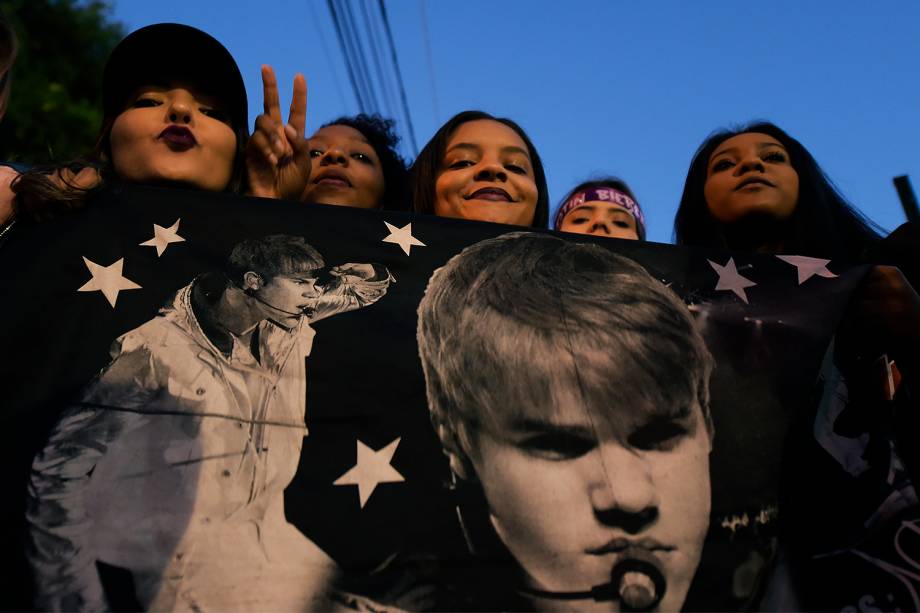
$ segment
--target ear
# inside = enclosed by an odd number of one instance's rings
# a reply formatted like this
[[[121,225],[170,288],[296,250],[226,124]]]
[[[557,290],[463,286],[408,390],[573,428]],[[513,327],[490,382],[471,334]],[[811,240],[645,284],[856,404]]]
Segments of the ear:
[[[264,284],[262,277],[257,273],[253,271],[249,271],[243,274],[243,280],[242,289],[245,291],[250,290],[254,291],[260,289]]]

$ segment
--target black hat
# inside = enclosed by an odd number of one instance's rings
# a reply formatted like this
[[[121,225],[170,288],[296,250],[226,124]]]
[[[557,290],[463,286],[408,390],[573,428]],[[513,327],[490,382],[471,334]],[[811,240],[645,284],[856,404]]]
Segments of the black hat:
[[[216,97],[229,115],[233,128],[248,131],[248,108],[245,86],[237,64],[227,49],[209,34],[190,26],[171,23],[160,23],[141,28],[126,36],[110,54],[103,75],[103,108],[106,117],[114,117],[122,112],[129,96],[140,86],[162,82],[185,81],[193,84],[205,93]]]

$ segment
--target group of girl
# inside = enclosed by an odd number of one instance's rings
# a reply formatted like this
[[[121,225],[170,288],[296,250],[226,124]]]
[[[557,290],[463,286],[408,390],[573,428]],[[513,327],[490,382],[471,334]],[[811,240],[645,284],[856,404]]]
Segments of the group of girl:
[[[296,77],[289,121],[282,120],[274,73],[263,67],[264,110],[249,135],[246,93],[238,68],[226,48],[207,34],[185,26],[161,24],[143,28],[127,37],[111,55],[104,81],[104,120],[96,147],[83,160],[52,168],[35,168],[13,181],[13,195],[0,208],[6,225],[18,214],[39,215],[80,206],[98,186],[119,181],[154,183],[345,206],[409,210],[419,213],[544,228],[588,234],[643,240],[646,232],[642,211],[628,184],[611,176],[579,184],[561,201],[552,220],[543,164],[531,139],[516,122],[475,110],[457,113],[436,132],[410,167],[397,151],[398,138],[391,120],[364,115],[334,119],[305,139],[306,85],[301,75]],[[792,253],[858,261],[867,260],[880,239],[878,231],[838,193],[809,153],[799,142],[768,122],[712,134],[697,151],[691,163],[675,222],[677,244]]]

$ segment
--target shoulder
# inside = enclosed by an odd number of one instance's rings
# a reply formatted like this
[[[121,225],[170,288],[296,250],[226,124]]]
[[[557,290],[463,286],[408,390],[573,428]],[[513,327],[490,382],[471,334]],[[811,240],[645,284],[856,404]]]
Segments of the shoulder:
[[[20,173],[15,169],[10,166],[4,165],[0,165],[0,224],[5,223],[12,218],[13,210],[13,200],[15,195],[12,189],[12,183]]]

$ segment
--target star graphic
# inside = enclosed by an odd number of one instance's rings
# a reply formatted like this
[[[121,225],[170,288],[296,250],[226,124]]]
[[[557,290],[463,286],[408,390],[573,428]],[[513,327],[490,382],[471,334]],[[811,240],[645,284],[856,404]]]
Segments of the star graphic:
[[[398,438],[376,452],[358,439],[357,444],[357,464],[335,481],[333,485],[358,485],[360,507],[363,508],[369,498],[380,483],[389,483],[404,482],[405,478],[392,467],[390,463],[401,438]]]
[[[390,232],[388,236],[383,239],[383,242],[395,243],[399,245],[407,255],[410,255],[411,246],[427,246],[411,234],[411,223],[406,224],[403,228],[399,228],[386,222],[384,222]]]
[[[150,246],[155,247],[158,257],[162,255],[169,243],[182,242],[186,240],[177,234],[181,218],[178,218],[170,228],[165,228],[157,224],[153,224],[154,228],[154,237],[147,241],[140,243],[140,246]]]
[[[792,256],[776,255],[777,258],[796,267],[798,276],[798,284],[800,285],[810,278],[815,275],[827,278],[834,278],[838,276],[827,269],[830,260],[815,258],[804,256]]]
[[[120,290],[140,289],[141,286],[122,276],[124,258],[121,258],[109,266],[102,266],[93,262],[87,258],[82,257],[92,276],[90,280],[77,290],[81,292],[98,291],[102,292],[110,304],[114,309]]]
[[[740,275],[737,271],[733,258],[729,258],[728,262],[723,266],[716,263],[710,260],[707,260],[712,267],[719,275],[719,279],[715,289],[718,290],[728,290],[733,292],[747,304],[748,300],[744,288],[755,286],[756,283]]]

